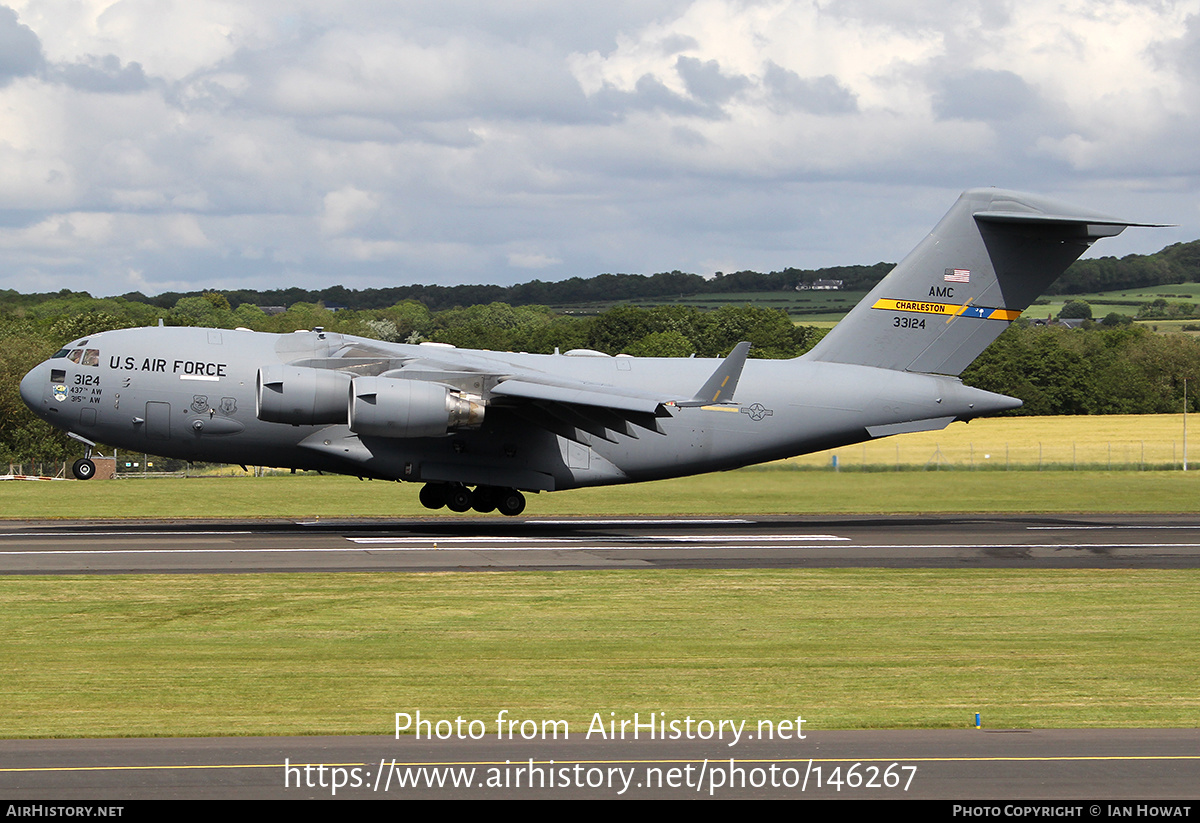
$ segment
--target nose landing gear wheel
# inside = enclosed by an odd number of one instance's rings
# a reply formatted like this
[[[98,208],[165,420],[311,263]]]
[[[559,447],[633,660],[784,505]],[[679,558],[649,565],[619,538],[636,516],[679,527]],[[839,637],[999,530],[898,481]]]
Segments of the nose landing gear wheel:
[[[82,458],[75,461],[72,466],[72,472],[75,477],[80,480],[88,480],[94,477],[96,470],[95,463],[91,460],[86,458]]]

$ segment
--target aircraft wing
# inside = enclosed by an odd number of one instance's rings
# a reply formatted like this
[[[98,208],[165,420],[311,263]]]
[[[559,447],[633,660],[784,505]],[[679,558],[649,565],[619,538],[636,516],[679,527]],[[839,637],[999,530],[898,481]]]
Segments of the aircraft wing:
[[[583,405],[641,413],[656,413],[662,405],[692,406],[707,405],[731,401],[750,348],[750,343],[741,341],[721,363],[714,373],[696,393],[689,397],[608,385],[571,381],[558,377],[552,379],[520,377],[513,377],[502,381],[493,389],[493,393],[505,396]]]
[[[501,355],[450,347],[401,345],[354,338],[331,357],[294,360],[291,366],[339,370],[352,376],[440,384],[491,406],[501,407],[542,428],[578,441],[580,430],[613,441],[612,431],[636,437],[638,428],[661,434],[656,419],[669,414],[664,407],[712,405],[731,402],[751,345],[746,341],[738,344],[694,394],[689,395],[605,382],[589,382],[546,370],[523,366]]]

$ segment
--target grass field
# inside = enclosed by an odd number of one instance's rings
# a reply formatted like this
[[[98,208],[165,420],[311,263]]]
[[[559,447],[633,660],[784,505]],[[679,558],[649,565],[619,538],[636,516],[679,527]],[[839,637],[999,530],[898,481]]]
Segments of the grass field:
[[[1200,499],[1200,472],[982,472],[820,472],[779,470],[738,471],[636,485],[574,490],[529,496],[525,516],[883,513],[894,512],[1078,512],[1083,511],[1194,512]],[[268,518],[301,519],[351,517],[393,518],[486,516],[423,509],[416,498],[419,486],[339,477],[283,476],[260,478],[173,478],[108,482],[0,483],[0,503],[4,519],[155,518]]]
[[[658,305],[679,305],[711,310],[730,305],[753,305],[757,307],[781,309],[787,312],[794,322],[807,325],[828,326],[839,320],[866,295],[866,291],[773,291],[720,294],[699,294],[628,301],[555,306],[561,310],[576,313],[594,314],[622,304],[650,307]],[[1098,321],[1111,312],[1135,317],[1140,306],[1161,298],[1171,303],[1185,302],[1200,303],[1200,283],[1186,283],[1093,293],[1045,296],[1022,313],[1028,319],[1044,319],[1048,316],[1057,316],[1067,302],[1083,300],[1091,304],[1094,318]],[[1194,319],[1186,321],[1146,321],[1158,325],[1160,331],[1177,330],[1184,324],[1200,322]]]
[[[772,513],[979,512],[1012,511],[1049,512],[1108,510],[1155,512],[1195,511],[1200,484],[1200,471],[1176,471],[1184,458],[1181,415],[1113,416],[983,419],[933,432],[899,436],[749,469],[638,485],[584,489],[529,496],[527,515]],[[251,477],[230,466],[240,477],[122,479],[117,481],[34,483],[0,482],[0,519],[163,517],[174,518],[251,517],[286,518],[460,516],[423,509],[416,500],[417,485],[308,474]],[[830,469],[836,454],[840,471]]]
[[[1044,318],[1049,311],[1056,315],[1066,303],[1075,300],[1084,300],[1092,306],[1093,316],[1098,320],[1111,312],[1135,316],[1140,306],[1161,298],[1171,303],[1186,302],[1193,303],[1200,302],[1200,283],[1181,283],[1130,289],[1072,295],[1057,295],[1044,298],[1024,312],[1024,316],[1031,318]]]
[[[1200,726],[1200,578],[1193,572],[845,570],[548,572],[405,574],[146,576],[0,579],[4,720],[4,737],[278,734],[388,734],[397,710],[435,719],[492,719],[504,708],[516,719],[564,719],[580,733],[593,713],[667,712],[668,717],[771,719],[805,717],[810,728],[962,728],[979,712],[988,728]]]

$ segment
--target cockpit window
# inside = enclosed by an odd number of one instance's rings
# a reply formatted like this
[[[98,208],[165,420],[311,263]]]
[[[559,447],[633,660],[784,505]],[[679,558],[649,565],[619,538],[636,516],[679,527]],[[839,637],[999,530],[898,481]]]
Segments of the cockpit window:
[[[72,349],[66,355],[71,362],[85,366],[98,367],[100,360],[100,353],[98,349]],[[65,349],[54,356],[61,357],[66,350]]]
[[[66,358],[70,349],[64,348],[59,350],[59,351],[52,355],[50,359]]]

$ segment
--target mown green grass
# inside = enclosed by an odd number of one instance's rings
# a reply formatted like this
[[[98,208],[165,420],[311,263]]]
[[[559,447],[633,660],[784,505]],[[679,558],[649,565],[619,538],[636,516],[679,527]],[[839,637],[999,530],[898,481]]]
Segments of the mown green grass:
[[[0,579],[3,737],[277,734],[388,734],[395,713],[421,710],[423,718],[492,720],[502,708],[514,719],[565,719],[580,734],[594,713],[749,720],[804,717],[810,728],[965,728],[978,710],[988,727],[1200,726],[1200,575],[1178,571],[837,570],[516,572],[503,573],[52,577]]]
[[[759,470],[745,470],[626,486],[585,489],[527,496],[526,516],[769,514],[965,512],[1192,512],[1200,499],[1200,472],[1137,471],[999,471],[847,472],[787,470],[786,466]],[[254,478],[174,478],[42,483],[7,483],[0,485],[0,516],[7,519],[147,518],[151,519],[270,518],[297,519],[353,517],[391,518],[483,516],[422,509],[417,499],[418,485],[318,476]]]

